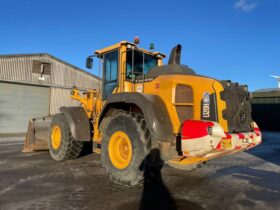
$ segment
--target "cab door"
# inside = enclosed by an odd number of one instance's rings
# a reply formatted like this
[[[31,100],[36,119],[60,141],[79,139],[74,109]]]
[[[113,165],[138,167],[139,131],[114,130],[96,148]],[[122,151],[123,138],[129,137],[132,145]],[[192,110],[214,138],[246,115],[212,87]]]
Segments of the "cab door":
[[[118,50],[115,50],[104,54],[103,59],[103,99],[107,99],[112,93],[115,88],[117,87],[118,83],[118,71],[119,63],[118,65],[119,58],[119,54]]]

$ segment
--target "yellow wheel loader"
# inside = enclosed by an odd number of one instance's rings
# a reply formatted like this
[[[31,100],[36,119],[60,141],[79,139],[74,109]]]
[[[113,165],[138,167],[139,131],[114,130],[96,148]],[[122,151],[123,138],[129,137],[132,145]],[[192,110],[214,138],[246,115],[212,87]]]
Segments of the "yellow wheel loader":
[[[100,50],[96,50],[94,55],[87,57],[86,67],[93,68],[93,57],[99,60],[99,65],[102,72],[102,81],[99,88],[82,93],[76,89],[71,92],[72,98],[81,102],[81,107],[61,107],[60,112],[52,117],[49,125],[48,144],[50,154],[54,160],[61,161],[68,159],[77,158],[80,154],[84,142],[93,141],[93,152],[100,153],[103,165],[113,181],[126,185],[135,185],[143,179],[143,161],[152,149],[157,149],[160,153],[163,160],[173,167],[188,170],[201,166],[209,160],[249,149],[261,143],[261,134],[258,127],[251,118],[250,94],[246,85],[241,85],[227,81],[221,81],[196,74],[190,67],[180,64],[181,50],[181,44],[173,48],[167,65],[163,65],[164,54],[140,48],[134,43],[124,41]],[[27,151],[36,149],[36,137],[29,135],[34,140],[31,147],[28,138],[25,146]],[[34,129],[30,129],[34,135]]]

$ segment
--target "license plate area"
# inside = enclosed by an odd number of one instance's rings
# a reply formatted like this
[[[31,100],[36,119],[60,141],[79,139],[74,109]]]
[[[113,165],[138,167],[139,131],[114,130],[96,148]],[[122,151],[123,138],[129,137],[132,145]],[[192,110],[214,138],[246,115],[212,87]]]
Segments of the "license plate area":
[[[231,139],[222,139],[221,141],[221,145],[223,149],[231,149],[232,147],[232,143]]]

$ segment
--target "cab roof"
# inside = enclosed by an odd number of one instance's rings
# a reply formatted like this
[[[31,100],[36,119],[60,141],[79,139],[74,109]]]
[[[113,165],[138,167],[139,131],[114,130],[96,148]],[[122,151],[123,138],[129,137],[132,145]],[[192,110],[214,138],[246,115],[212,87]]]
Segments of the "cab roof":
[[[133,43],[126,41],[122,41],[120,42],[115,44],[95,51],[96,56],[97,55],[100,55],[110,51],[114,49],[120,48],[122,45],[126,45],[126,46],[130,45],[133,49],[134,46],[134,48],[139,50],[145,53],[150,54],[155,56],[157,55],[161,55],[163,59],[164,58],[167,56],[165,54],[158,52],[154,52],[146,50],[147,49],[140,48],[134,43]]]

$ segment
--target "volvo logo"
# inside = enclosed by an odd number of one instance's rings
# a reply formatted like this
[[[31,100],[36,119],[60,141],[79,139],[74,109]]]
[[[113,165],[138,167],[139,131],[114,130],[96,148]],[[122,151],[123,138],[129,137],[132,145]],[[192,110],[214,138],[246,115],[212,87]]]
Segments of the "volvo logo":
[[[203,118],[209,118],[210,116],[210,93],[206,92],[204,92],[203,95],[203,101],[202,110],[202,114]]]

